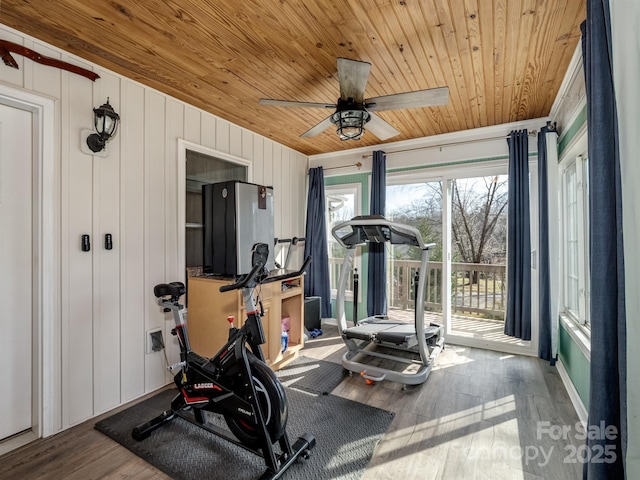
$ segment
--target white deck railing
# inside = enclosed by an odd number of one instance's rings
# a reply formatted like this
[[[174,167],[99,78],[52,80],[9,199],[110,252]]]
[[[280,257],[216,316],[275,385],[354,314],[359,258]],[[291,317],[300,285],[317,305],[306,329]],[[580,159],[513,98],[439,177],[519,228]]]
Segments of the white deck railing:
[[[503,320],[506,301],[506,265],[463,263],[451,263],[451,303],[453,313],[482,318]],[[387,273],[390,296],[389,307],[404,310],[414,309],[414,281],[416,273],[420,267],[420,261],[402,260],[392,260],[388,265]],[[442,311],[443,299],[443,287],[442,262],[429,262],[429,275],[425,300],[425,311]],[[337,282],[342,259],[330,258],[330,273],[332,284]],[[353,274],[348,280],[348,289],[353,290]]]

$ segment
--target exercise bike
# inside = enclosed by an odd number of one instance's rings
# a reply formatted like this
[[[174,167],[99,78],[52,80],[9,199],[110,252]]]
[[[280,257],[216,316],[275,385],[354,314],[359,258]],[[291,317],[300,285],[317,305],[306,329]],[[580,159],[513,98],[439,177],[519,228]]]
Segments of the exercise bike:
[[[247,315],[246,323],[240,328],[230,327],[228,342],[211,358],[205,358],[192,351],[190,347],[187,326],[179,299],[187,290],[182,282],[155,285],[154,293],[165,312],[173,312],[175,323],[172,333],[178,337],[180,348],[180,362],[167,367],[171,370],[180,368],[174,379],[179,392],[172,401],[170,408],[148,422],[136,426],[131,433],[135,440],[142,441],[154,431],[177,415],[210,432],[248,450],[264,459],[267,469],[260,478],[267,479],[277,479],[299,458],[309,458],[310,451],[315,445],[315,437],[308,433],[301,435],[292,446],[286,432],[288,413],[286,396],[282,385],[274,373],[267,365],[260,345],[266,341],[253,291],[258,284],[289,278],[303,274],[310,261],[309,257],[299,271],[265,278],[263,263],[254,261],[254,266],[249,274],[239,277],[235,283],[219,287],[221,292],[242,289]],[[214,412],[222,415],[232,435],[227,430],[207,422],[203,412]],[[263,248],[269,248],[264,244],[259,244]],[[277,443],[280,449],[273,447]]]

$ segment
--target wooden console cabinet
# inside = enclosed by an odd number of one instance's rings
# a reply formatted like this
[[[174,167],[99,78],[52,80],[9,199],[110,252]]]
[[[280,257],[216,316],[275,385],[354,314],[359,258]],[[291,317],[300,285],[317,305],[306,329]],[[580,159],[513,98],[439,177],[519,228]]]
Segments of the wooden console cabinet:
[[[188,299],[187,318],[191,348],[200,355],[211,357],[227,342],[229,327],[227,316],[235,316],[234,326],[240,327],[246,318],[246,312],[244,308],[241,289],[223,293],[219,293],[219,287],[230,283],[234,280],[199,276],[189,277],[187,291]],[[304,313],[303,276],[298,276],[282,281],[276,281],[256,287],[255,294],[262,302],[264,313],[262,324],[267,342],[262,347],[267,363],[276,370],[295,358],[304,343]],[[282,317],[288,317],[290,322],[288,349],[281,354]]]

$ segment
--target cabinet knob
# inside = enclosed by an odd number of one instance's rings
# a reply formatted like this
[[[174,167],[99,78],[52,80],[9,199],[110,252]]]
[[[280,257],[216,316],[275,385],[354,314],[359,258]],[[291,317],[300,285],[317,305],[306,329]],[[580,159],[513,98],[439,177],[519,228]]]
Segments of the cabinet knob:
[[[82,251],[88,252],[91,248],[90,243],[90,236],[87,234],[83,234],[81,238],[81,247]]]

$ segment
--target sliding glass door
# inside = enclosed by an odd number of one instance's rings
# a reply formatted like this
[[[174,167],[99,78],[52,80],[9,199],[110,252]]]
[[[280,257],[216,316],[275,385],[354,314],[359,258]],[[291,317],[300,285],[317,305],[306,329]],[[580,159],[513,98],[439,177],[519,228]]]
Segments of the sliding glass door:
[[[428,275],[425,308],[427,320],[445,325],[447,336],[459,343],[486,345],[492,344],[508,344],[516,351],[530,344],[504,335],[504,318],[506,305],[507,213],[508,187],[506,165],[471,169],[442,171],[442,176],[421,179],[418,172],[401,176],[387,175],[386,216],[395,221],[415,226],[421,233],[425,242],[435,244],[431,250],[429,272],[418,272],[420,265],[420,251],[415,247],[387,245],[387,295],[388,313],[391,318],[413,321],[415,308],[415,293],[414,284],[417,273]],[[532,205],[536,201],[532,185]],[[537,243],[532,237],[532,246]]]

